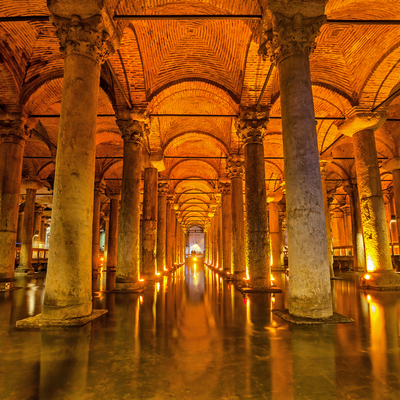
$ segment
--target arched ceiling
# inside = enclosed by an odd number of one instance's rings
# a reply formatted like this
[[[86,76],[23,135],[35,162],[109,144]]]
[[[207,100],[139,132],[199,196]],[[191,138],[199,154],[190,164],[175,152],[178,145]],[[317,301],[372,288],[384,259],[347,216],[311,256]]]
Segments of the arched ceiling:
[[[260,22],[253,20],[199,20],[130,21],[122,20],[115,22],[115,34],[120,40],[119,49],[109,59],[109,65],[103,65],[98,107],[98,115],[115,114],[115,109],[129,105],[147,110],[149,114],[178,114],[166,117],[154,116],[150,118],[150,134],[143,152],[163,155],[165,169],[159,176],[170,180],[170,193],[178,204],[188,227],[193,224],[204,225],[210,203],[218,192],[218,180],[227,180],[226,159],[230,153],[243,154],[243,148],[236,134],[234,117],[191,117],[187,114],[237,115],[240,106],[255,106],[271,65],[258,55]],[[354,105],[372,109],[386,99],[399,84],[400,52],[400,25],[359,25],[325,24],[317,41],[317,48],[310,58],[315,114],[328,119],[316,121],[319,153],[337,158],[328,165],[329,174],[337,180],[353,178],[355,174],[351,138],[339,138],[338,126],[342,122],[328,118],[343,117]],[[48,22],[0,22],[0,106],[8,111],[16,112],[22,109],[26,115],[60,115],[64,65],[54,27]],[[179,14],[261,14],[266,1],[211,0],[197,1],[137,0],[104,0],[109,15],[138,14],[158,15]],[[276,191],[284,179],[279,73],[274,68],[260,103],[272,109],[264,146],[266,181],[268,191]],[[97,122],[96,181],[103,179],[110,191],[121,190],[123,143],[114,117],[99,116]],[[34,120],[37,124],[25,148],[24,173],[38,173],[42,179],[53,178],[59,119],[41,117]],[[355,0],[328,0],[326,7],[327,19],[400,19],[400,5],[397,1]],[[376,133],[378,155],[382,159],[400,155],[400,122],[386,122]],[[45,0],[0,0],[0,16],[49,15]],[[390,104],[389,118],[400,118],[400,101],[397,96]]]

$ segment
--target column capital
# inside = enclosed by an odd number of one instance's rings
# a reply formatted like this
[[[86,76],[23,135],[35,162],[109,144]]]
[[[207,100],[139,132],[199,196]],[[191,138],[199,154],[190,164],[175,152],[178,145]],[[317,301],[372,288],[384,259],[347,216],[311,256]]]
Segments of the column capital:
[[[158,195],[161,196],[167,196],[167,195],[169,191],[169,183],[165,181],[163,182],[159,182],[158,185]]]
[[[111,200],[120,200],[121,198],[121,194],[119,193],[115,193],[107,191],[105,193],[106,197],[110,199]]]
[[[323,13],[323,8],[319,11],[321,14],[308,18],[308,16],[316,13],[310,13],[306,9],[303,1],[303,9],[301,6],[288,12],[282,8],[272,6],[268,4],[269,10],[266,17],[263,18],[261,42],[258,53],[265,59],[269,57],[270,61],[278,64],[285,58],[295,55],[303,55],[308,57],[314,50],[316,46],[315,38],[319,35],[321,26],[326,22],[327,18]]]
[[[105,194],[106,186],[106,184],[105,183],[101,181],[102,182],[96,182],[94,186],[94,191],[95,195],[100,195]]]
[[[268,192],[267,197],[267,203],[277,203],[283,198],[283,194],[282,190],[278,189],[277,191],[273,192]]]
[[[5,142],[12,142],[18,144],[24,144],[26,140],[30,135],[30,130],[26,128],[24,123],[22,117],[21,113],[10,113],[2,111],[0,113],[0,139]]]
[[[22,180],[21,184],[21,188],[27,190],[31,189],[32,190],[37,190],[41,189],[44,185],[43,182],[40,181],[40,179],[36,179],[26,178]]]
[[[383,108],[380,108],[379,111],[371,112],[370,110],[359,107],[354,107],[346,113],[346,119],[344,123],[340,125],[338,129],[341,134],[352,137],[355,133],[366,130],[376,130],[383,125],[386,120],[387,116],[387,109]]]
[[[65,57],[71,54],[78,54],[90,58],[96,63],[100,65],[105,62],[109,55],[113,53],[114,49],[113,45],[109,39],[110,38],[109,25],[107,28],[102,14],[97,14],[86,18],[82,18],[78,15],[73,15],[69,18],[51,14],[50,19],[51,23],[56,27],[56,34],[60,41],[60,50]]]
[[[229,182],[219,182],[219,187],[223,196],[228,195],[229,195],[231,190],[231,186]]]
[[[44,211],[44,207],[40,205],[39,206],[35,206],[35,214],[37,214],[41,216],[42,216]]]
[[[174,207],[174,195],[168,195],[167,198],[167,206],[171,208],[172,210]]]
[[[249,143],[262,143],[263,138],[264,138],[269,120],[269,108],[265,108],[257,110],[253,108],[249,107],[240,107],[239,117],[236,122],[237,135],[242,139],[245,145]]]
[[[392,158],[382,164],[382,168],[388,171],[392,172],[396,170],[400,170],[400,157],[395,157],[393,158]]]
[[[116,121],[118,126],[120,130],[121,136],[125,144],[126,143],[135,143],[143,146],[143,134],[144,130],[143,125],[139,120],[135,120],[129,117],[126,119],[120,118],[119,114]]]
[[[244,172],[244,167],[242,159],[237,155],[230,155],[227,160],[227,163],[226,167],[229,179],[238,178],[243,178]]]

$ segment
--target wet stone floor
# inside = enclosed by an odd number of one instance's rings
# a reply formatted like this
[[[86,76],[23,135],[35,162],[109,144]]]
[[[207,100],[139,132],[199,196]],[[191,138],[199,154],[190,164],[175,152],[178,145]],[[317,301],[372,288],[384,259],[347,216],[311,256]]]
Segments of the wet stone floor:
[[[108,308],[108,314],[80,328],[50,331],[17,331],[14,326],[17,320],[40,313],[43,300],[45,278],[37,276],[18,278],[16,284],[24,288],[0,294],[0,399],[260,399],[377,399],[400,399],[400,358],[399,354],[400,293],[363,292],[356,287],[357,275],[350,273],[340,275],[343,280],[332,281],[334,307],[337,312],[355,319],[353,324],[303,326],[291,324],[272,314],[271,309],[287,308],[287,276],[282,273],[274,273],[276,285],[285,291],[280,295],[253,294],[246,297],[198,261],[188,263],[169,277],[163,277],[161,282],[151,285],[141,294],[114,294],[99,290],[94,295],[94,308]],[[106,276],[99,276],[98,289],[106,288]]]

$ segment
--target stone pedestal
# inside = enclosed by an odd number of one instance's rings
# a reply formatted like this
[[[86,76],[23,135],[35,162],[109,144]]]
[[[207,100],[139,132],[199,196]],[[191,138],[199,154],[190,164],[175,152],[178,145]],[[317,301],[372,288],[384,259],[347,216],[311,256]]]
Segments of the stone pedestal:
[[[166,182],[160,182],[158,185],[158,207],[157,230],[157,272],[160,273],[167,269],[166,262],[166,228],[167,206],[167,196],[169,188],[169,184]]]
[[[115,272],[117,266],[118,244],[118,230],[119,208],[119,203],[122,196],[118,193],[106,193],[106,195],[110,200],[110,210],[109,219],[108,238],[107,261],[106,270],[110,272]]]
[[[151,167],[145,169],[144,174],[143,212],[143,230],[142,247],[143,263],[141,276],[142,276],[146,279],[144,280],[155,279],[156,275],[156,256],[157,234],[157,209],[158,187],[158,172],[157,168]]]
[[[92,274],[96,276],[99,272],[98,266],[99,266],[100,237],[100,215],[101,197],[104,192],[104,186],[100,184],[95,185],[94,192],[93,217],[92,238]]]
[[[223,270],[232,274],[235,272],[232,267],[231,254],[232,249],[231,245],[232,239],[232,222],[231,205],[231,201],[230,184],[229,183],[221,185],[222,200],[221,198],[222,210],[222,262]]]
[[[328,318],[333,314],[332,305],[327,240],[318,148],[310,73],[309,54],[315,47],[315,39],[319,33],[319,29],[326,19],[323,15],[325,2],[309,2],[305,8],[304,3],[296,2],[291,8],[285,3],[273,0],[269,2],[268,7],[271,12],[272,32],[268,31],[270,26],[264,25],[259,53],[270,57],[271,61],[276,62],[278,70],[281,94],[281,105],[287,210],[289,261],[289,312],[295,316],[309,318]]]
[[[263,139],[266,131],[268,120],[268,110],[256,111],[249,109],[242,109],[237,124],[237,132],[244,144],[245,167],[246,217],[246,266],[249,276],[249,280],[248,284],[253,288],[266,288],[270,287],[270,267],[269,246],[268,223],[267,202],[265,178],[265,167]]]
[[[0,292],[14,288],[14,275],[16,248],[16,241],[18,222],[18,216],[20,197],[20,189],[24,148],[27,135],[20,114],[10,114],[2,112],[0,114],[0,244]]]
[[[18,267],[15,271],[15,274],[30,274],[35,272],[32,266],[32,245],[34,233],[34,219],[35,207],[36,191],[44,185],[40,181],[30,180],[24,180],[22,185],[26,190],[23,227],[20,258],[20,262]]]
[[[92,234],[96,137],[96,126],[100,73],[100,65],[111,49],[106,40],[109,36],[99,9],[98,15],[82,19],[76,14],[60,18],[52,14],[51,20],[56,27],[64,57],[64,76],[57,151],[50,245],[42,318],[63,321],[92,314]],[[53,2],[49,2],[51,12]]]
[[[142,150],[143,124],[136,120],[134,122],[129,115],[120,115],[117,121],[124,141],[124,155],[122,185],[121,207],[119,221],[118,248],[116,282],[114,291],[127,291],[131,292],[140,291],[144,288],[143,283],[140,279],[140,254],[139,250],[140,242],[140,193],[142,154]]]
[[[374,130],[378,129],[386,120],[386,110],[374,113],[355,107],[346,114],[346,120],[339,128],[340,132],[348,136],[352,135],[356,167],[357,179],[360,202],[365,248],[367,272],[361,280],[361,285],[372,289],[385,290],[400,290],[400,277],[395,274],[392,267],[388,232],[385,213],[385,206],[382,191],[379,167],[374,134]]]
[[[232,227],[232,261],[234,273],[238,280],[246,277],[245,241],[244,220],[243,191],[243,177],[244,171],[243,164],[239,157],[231,155],[228,159],[227,170],[228,168],[228,175],[231,181],[231,205]]]

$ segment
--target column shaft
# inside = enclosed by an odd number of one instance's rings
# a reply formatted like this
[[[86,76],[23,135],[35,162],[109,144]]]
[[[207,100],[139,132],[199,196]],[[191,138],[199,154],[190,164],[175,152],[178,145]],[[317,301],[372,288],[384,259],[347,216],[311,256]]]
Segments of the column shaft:
[[[269,216],[269,225],[270,233],[271,249],[272,259],[271,268],[278,269],[282,269],[281,260],[281,249],[280,251],[281,243],[281,235],[279,223],[279,206],[277,202],[272,202],[268,204]]]
[[[25,138],[12,135],[4,138],[0,144],[0,244],[0,291],[11,289],[14,285],[14,275],[17,231],[21,181],[23,156],[25,143]]]
[[[238,279],[245,277],[246,267],[245,239],[244,220],[243,191],[242,177],[231,177],[231,185],[232,229],[232,260],[234,272],[237,276]]]
[[[94,196],[93,214],[92,241],[92,274],[97,274],[98,272],[99,259],[100,241],[100,209],[101,193],[95,189]]]
[[[393,184],[394,202],[396,219],[397,231],[398,235],[397,239],[399,244],[399,251],[400,249],[400,169],[397,169],[392,171],[393,179]]]
[[[157,272],[161,273],[166,267],[166,227],[167,205],[167,193],[159,193],[158,200],[158,208],[157,231]]]
[[[152,168],[146,168],[144,174],[143,214],[143,235],[142,244],[143,260],[142,273],[147,276],[147,279],[155,277],[156,269],[156,257],[157,235],[157,204],[158,172],[156,168],[150,167]]]
[[[107,265],[107,271],[116,271],[117,264],[118,246],[118,228],[119,206],[119,195],[110,195],[110,208],[109,225],[108,242]]]
[[[328,254],[329,266],[330,276],[334,278],[333,259],[332,242],[331,223],[330,212],[327,193],[326,182],[326,172],[324,168],[321,171],[322,194],[323,196],[324,210],[326,230],[327,244]]]
[[[232,251],[232,225],[231,202],[231,196],[229,188],[222,191],[222,197],[221,201],[222,205],[222,263],[224,271],[228,271],[233,274],[231,251]]]
[[[318,147],[311,84],[309,60],[307,55],[295,54],[281,60],[278,65],[279,79],[281,86],[282,122],[288,228],[289,268],[290,279],[289,296],[289,312],[294,315],[302,317],[319,318],[329,317],[332,313],[332,308],[327,238],[319,159]]]

